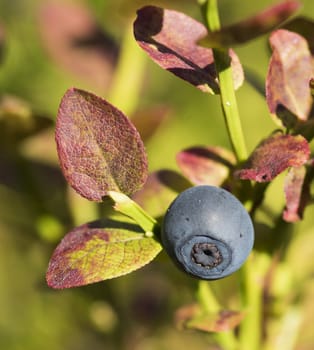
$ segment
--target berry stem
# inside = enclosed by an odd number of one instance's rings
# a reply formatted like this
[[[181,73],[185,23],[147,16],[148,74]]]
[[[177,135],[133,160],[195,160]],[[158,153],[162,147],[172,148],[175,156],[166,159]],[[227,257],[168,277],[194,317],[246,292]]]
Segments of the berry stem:
[[[144,230],[147,237],[153,237],[155,232],[158,225],[157,221],[152,217],[142,208],[135,202],[130,198],[124,194],[119,192],[112,191],[108,191],[109,197],[115,202],[114,209],[123,214],[131,218]]]

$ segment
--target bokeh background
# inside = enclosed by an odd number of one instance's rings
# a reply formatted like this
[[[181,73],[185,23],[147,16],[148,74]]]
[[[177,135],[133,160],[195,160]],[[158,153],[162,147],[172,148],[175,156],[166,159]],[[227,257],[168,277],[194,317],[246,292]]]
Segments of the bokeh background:
[[[53,291],[45,285],[45,272],[52,252],[64,234],[74,226],[99,218],[99,207],[81,198],[68,188],[59,169],[54,140],[54,122],[60,100],[67,88],[74,86],[93,92],[107,99],[136,121],[143,130],[149,118],[163,119],[153,134],[145,134],[145,143],[148,154],[150,171],[161,169],[178,170],[175,160],[176,153],[183,148],[194,145],[218,145],[230,148],[218,97],[205,94],[160,68],[148,59],[132,39],[132,23],[136,17],[136,9],[148,4],[177,9],[197,19],[201,19],[196,0],[159,1],[89,0],[82,1],[0,0],[0,348],[5,350],[106,349],[125,350],[214,349],[213,338],[205,333],[178,330],[174,322],[174,314],[179,307],[194,301],[197,282],[178,271],[162,253],[154,262],[130,275],[89,286],[69,290]],[[286,252],[291,264],[286,274],[294,278],[277,282],[280,288],[290,288],[292,297],[295,283],[303,287],[297,296],[301,306],[300,331],[294,349],[310,350],[314,348],[313,316],[314,312],[314,288],[313,277],[314,215],[313,207],[308,206],[304,221],[287,229],[292,248]],[[269,114],[264,97],[256,87],[263,88],[270,52],[266,36],[235,49],[249,77],[255,81],[254,86],[248,81],[236,92],[248,149],[252,150],[261,139],[277,128]],[[222,25],[230,24],[253,14],[277,1],[219,0]],[[271,185],[266,199],[269,212],[279,214],[283,206],[282,176]],[[211,284],[221,301],[237,299],[234,286],[237,282],[237,275]],[[301,14],[314,17],[314,1],[304,0]],[[272,224],[261,216],[261,222],[264,226]]]

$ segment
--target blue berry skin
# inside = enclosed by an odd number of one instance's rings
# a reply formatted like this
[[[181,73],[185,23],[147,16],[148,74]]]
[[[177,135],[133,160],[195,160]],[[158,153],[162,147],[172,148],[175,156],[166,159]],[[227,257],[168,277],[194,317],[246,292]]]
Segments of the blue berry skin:
[[[250,216],[239,200],[229,192],[221,188],[203,185],[189,188],[178,195],[169,207],[165,215],[162,226],[161,237],[162,243],[168,254],[179,267],[192,276],[207,280],[216,280],[227,276],[238,270],[247,258],[252,249],[254,241],[254,229]]]

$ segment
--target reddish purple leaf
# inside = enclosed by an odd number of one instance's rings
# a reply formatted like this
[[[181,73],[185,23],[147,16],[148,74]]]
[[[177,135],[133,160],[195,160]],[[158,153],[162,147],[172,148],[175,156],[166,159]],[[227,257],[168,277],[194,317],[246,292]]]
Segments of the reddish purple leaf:
[[[137,18],[134,24],[134,34],[137,41],[140,46],[158,65],[195,86],[204,92],[213,93],[219,93],[219,88],[214,63],[213,54],[212,50],[197,45],[198,41],[207,34],[207,30],[203,24],[182,13],[175,11],[152,6],[147,6],[137,11]],[[243,70],[238,58],[234,52],[230,50],[231,63],[233,70],[234,85],[236,89],[241,86],[243,82]]]
[[[276,133],[265,140],[254,150],[244,168],[236,172],[236,176],[242,179],[254,180],[258,182],[269,182],[286,169],[290,167],[298,167],[304,164],[309,159],[310,151],[309,144],[303,136],[299,135],[295,136]]]
[[[303,216],[303,212],[308,201],[310,197],[309,188],[308,184],[305,182],[306,172],[306,168],[303,166],[295,168],[291,168],[286,176],[284,188],[286,199],[286,207],[284,211],[283,216],[284,220],[288,222],[295,222],[301,220]]]
[[[59,108],[56,126],[56,139],[59,158],[64,176],[73,188],[85,198],[100,202],[109,190],[131,194],[140,188],[145,182],[147,175],[147,159],[144,146],[136,129],[124,114],[101,98],[82,90],[72,88],[67,91],[62,100]]]
[[[161,250],[161,245],[153,238],[146,237],[137,224],[125,223],[109,219],[85,224],[74,229],[65,236],[54,252],[49,263],[48,270],[46,276],[47,282],[50,287],[58,289],[75,287],[97,282],[117,277],[131,272],[149,263]]]
[[[313,64],[311,54],[305,39],[298,34],[284,30],[277,30],[271,35],[270,40],[273,52],[270,62],[268,72],[266,83],[266,96],[268,105],[270,112],[282,120],[283,124],[288,126],[286,119],[288,114],[283,111],[287,110],[300,120],[304,121],[308,119],[312,106],[312,99],[309,84],[310,79],[313,75]]]
[[[273,6],[263,11],[252,17],[226,27],[224,27],[218,31],[208,33],[206,37],[201,40],[200,43],[208,47],[230,47],[238,44],[242,44],[264,34],[273,30],[286,20],[299,9],[301,5],[298,1],[289,0]]]
[[[102,91],[108,87],[111,81],[118,50],[117,46],[114,42],[97,24],[92,14],[87,7],[84,7],[82,3],[78,4],[59,1],[44,1],[39,16],[40,33],[42,37],[44,45],[51,57],[64,68],[86,80]]]
[[[225,181],[229,174],[230,170],[234,165],[236,161],[234,155],[227,150],[221,147],[192,147],[178,153],[176,158],[178,166],[179,166],[183,174],[195,185],[209,185],[220,186]]]

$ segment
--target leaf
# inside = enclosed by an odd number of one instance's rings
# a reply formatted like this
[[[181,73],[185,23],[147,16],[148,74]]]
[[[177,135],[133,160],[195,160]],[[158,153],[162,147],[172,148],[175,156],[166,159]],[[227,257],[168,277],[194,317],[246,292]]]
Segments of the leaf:
[[[85,198],[100,202],[109,190],[131,194],[140,188],[146,180],[147,174],[147,159],[144,146],[136,129],[123,113],[101,98],[82,90],[72,88],[67,91],[62,100],[59,108],[56,126],[56,138],[58,154],[64,176],[72,187]]]
[[[286,207],[283,214],[283,219],[288,222],[295,222],[301,220],[303,216],[303,212],[307,203],[310,200],[309,185],[305,180],[306,178],[306,169],[303,165],[302,167],[291,168],[288,173],[285,179],[284,189],[285,193],[286,201]]]
[[[258,182],[268,182],[274,179],[279,174],[289,167],[298,167],[304,164],[309,159],[310,151],[309,144],[303,136],[299,135],[295,136],[291,135],[285,135],[280,133],[276,133],[265,140],[254,150],[243,169],[236,172],[235,175],[241,179],[245,179],[254,180]]]
[[[285,121],[286,114],[285,109],[299,120],[304,121],[308,120],[312,105],[312,99],[309,84],[310,79],[314,74],[311,54],[308,47],[307,42],[304,38],[297,34],[286,30],[277,30],[270,36],[270,43],[273,51],[268,70],[266,84],[266,97],[269,109],[272,114],[277,116],[283,124],[289,127],[289,122]]]
[[[206,37],[202,39],[199,43],[207,47],[229,47],[245,43],[264,34],[273,30],[287,19],[300,8],[301,4],[297,1],[289,0],[268,8],[254,16],[237,23],[222,28],[221,30],[213,32],[209,32]]]
[[[152,6],[146,6],[137,11],[137,18],[134,24],[134,33],[136,40],[141,48],[161,67],[169,71],[184,80],[195,86],[204,92],[211,93],[218,93],[219,89],[216,71],[215,72],[213,53],[211,49],[206,48],[196,45],[198,41],[207,34],[207,30],[203,24],[182,13],[175,11]],[[239,60],[233,50],[229,51],[232,63],[234,84],[235,88],[239,88],[242,84],[244,79],[242,67]]]
[[[177,326],[181,328],[194,329],[207,332],[220,332],[232,330],[240,324],[245,315],[243,312],[237,311],[225,310],[221,310],[215,313],[203,313],[198,305],[193,304],[182,307],[178,310],[175,317]]]
[[[160,244],[153,238],[145,237],[139,226],[131,223],[124,223],[114,220],[106,219],[85,224],[74,229],[65,236],[54,252],[50,260],[46,277],[48,285],[53,288],[60,289],[80,286],[113,278],[127,274],[149,263],[162,249]]]
[[[229,174],[230,170],[235,164],[236,160],[233,154],[227,150],[221,147],[192,147],[184,150],[178,153],[176,158],[178,166],[179,166],[183,174],[195,185],[207,185],[220,186],[225,181]]]
[[[58,1],[43,1],[38,15],[39,19],[39,28],[43,44],[48,53],[54,61],[67,70],[81,77],[86,81],[93,84],[95,88],[103,90],[109,87],[113,74],[115,64],[117,59],[118,51],[117,45],[109,35],[97,24],[93,15],[88,8],[81,3]]]
[[[191,184],[182,176],[174,171],[165,169],[163,170],[155,171],[149,175],[147,180],[142,189],[135,193],[131,198],[140,205],[144,209],[151,214],[154,218],[162,217],[170,204],[176,197],[179,193],[191,186]]]

